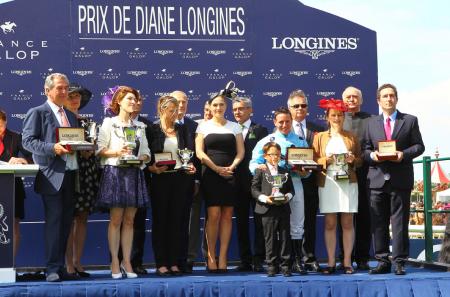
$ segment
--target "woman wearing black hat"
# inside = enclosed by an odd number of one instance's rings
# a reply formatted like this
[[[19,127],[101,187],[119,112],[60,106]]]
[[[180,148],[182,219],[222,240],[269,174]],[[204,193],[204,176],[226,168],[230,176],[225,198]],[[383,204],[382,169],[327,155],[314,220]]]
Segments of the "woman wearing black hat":
[[[90,277],[89,273],[85,272],[80,262],[83,251],[86,236],[87,222],[88,215],[92,212],[97,194],[98,186],[98,174],[94,152],[86,151],[82,151],[78,154],[79,176],[75,197],[75,212],[74,220],[68,242],[66,252],[66,266],[68,274],[77,274],[81,277]],[[78,111],[88,103],[92,95],[90,91],[77,84],[71,84],[69,87],[69,95],[64,107],[77,115],[80,127],[86,127],[91,120],[80,117]]]

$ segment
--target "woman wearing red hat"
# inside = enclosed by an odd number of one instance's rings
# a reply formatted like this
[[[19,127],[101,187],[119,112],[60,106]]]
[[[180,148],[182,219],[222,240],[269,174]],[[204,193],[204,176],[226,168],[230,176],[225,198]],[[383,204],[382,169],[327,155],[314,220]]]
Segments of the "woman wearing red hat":
[[[315,135],[313,147],[316,162],[322,165],[324,169],[317,176],[317,182],[319,189],[319,206],[321,213],[325,214],[325,242],[328,255],[328,266],[323,271],[324,274],[333,274],[336,270],[336,261],[335,257],[337,214],[340,213],[340,221],[343,232],[344,258],[344,272],[351,275],[354,271],[351,262],[351,256],[354,238],[353,215],[358,209],[358,188],[355,168],[361,165],[362,161],[360,157],[360,145],[355,135],[343,129],[345,105],[342,100],[328,99],[323,99],[319,101],[319,107],[326,109],[326,118],[328,125],[328,130]]]

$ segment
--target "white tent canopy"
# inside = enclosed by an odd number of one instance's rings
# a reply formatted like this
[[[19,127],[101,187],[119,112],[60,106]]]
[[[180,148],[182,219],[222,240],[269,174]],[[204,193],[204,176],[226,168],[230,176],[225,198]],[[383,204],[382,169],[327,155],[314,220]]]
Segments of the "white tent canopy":
[[[442,191],[436,193],[436,201],[449,202],[450,202],[450,187],[449,189]]]

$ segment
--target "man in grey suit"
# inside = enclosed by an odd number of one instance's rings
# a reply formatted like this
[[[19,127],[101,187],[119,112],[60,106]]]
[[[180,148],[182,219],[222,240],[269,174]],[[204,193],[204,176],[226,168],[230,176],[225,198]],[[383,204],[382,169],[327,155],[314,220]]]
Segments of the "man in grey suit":
[[[390,239],[389,232],[389,224],[392,224],[392,257],[395,264],[394,272],[398,275],[405,275],[404,261],[409,255],[409,242],[408,229],[411,191],[414,183],[413,159],[423,153],[425,149],[419,128],[418,121],[415,116],[403,113],[397,110],[398,95],[396,87],[391,84],[384,84],[377,89],[377,101],[382,111],[380,115],[369,119],[363,142],[363,156],[369,167],[367,176],[370,201],[372,229],[374,235],[375,257],[379,262],[377,267],[370,270],[370,274],[382,274],[391,272],[391,268],[389,244]],[[379,151],[379,141],[395,140],[396,144],[395,159],[388,161],[383,158]]]
[[[42,195],[45,212],[45,235],[47,282],[57,282],[63,279],[72,279],[73,276],[68,275],[64,267],[65,252],[69,233],[73,218],[74,204],[75,175],[78,168],[76,155],[69,152],[61,143],[57,142],[57,127],[78,127],[76,115],[63,108],[63,103],[68,96],[69,81],[64,74],[54,73],[46,78],[44,87],[47,101],[43,104],[29,110],[23,124],[23,136],[22,141],[23,147],[32,153],[34,162],[40,166],[35,181],[35,191]]]

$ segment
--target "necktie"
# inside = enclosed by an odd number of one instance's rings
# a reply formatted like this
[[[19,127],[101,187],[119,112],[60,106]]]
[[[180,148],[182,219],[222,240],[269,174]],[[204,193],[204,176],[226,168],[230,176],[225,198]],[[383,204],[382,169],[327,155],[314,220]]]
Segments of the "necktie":
[[[302,123],[297,123],[298,131],[298,133],[297,133],[300,138],[304,140],[305,139],[304,130],[303,132],[303,127]]]
[[[386,137],[387,140],[391,140],[391,135],[392,137],[391,130],[390,118],[388,117],[386,120],[385,126],[384,126]]]
[[[61,121],[62,125],[60,126],[65,127],[70,127],[70,125],[65,113],[63,109],[63,108],[60,107],[60,109],[58,111],[61,117]]]
[[[5,136],[0,136],[0,156],[2,155],[4,151],[4,147],[3,138]]]

